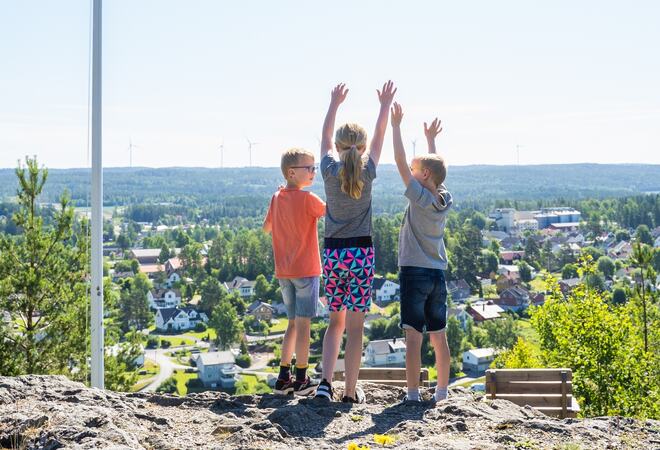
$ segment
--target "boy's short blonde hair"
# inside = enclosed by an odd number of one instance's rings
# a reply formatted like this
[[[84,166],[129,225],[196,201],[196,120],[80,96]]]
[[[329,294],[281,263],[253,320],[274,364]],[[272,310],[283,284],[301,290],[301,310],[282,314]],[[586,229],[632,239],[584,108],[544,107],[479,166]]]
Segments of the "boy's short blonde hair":
[[[314,154],[306,149],[298,148],[292,148],[283,152],[281,158],[281,169],[284,177],[287,178],[287,173],[289,168],[296,165],[300,164],[302,158],[306,156],[314,159]]]
[[[432,181],[438,186],[439,186],[445,181],[447,173],[447,167],[445,162],[443,158],[436,154],[426,154],[416,158],[420,163],[422,169],[428,169],[430,172]]]

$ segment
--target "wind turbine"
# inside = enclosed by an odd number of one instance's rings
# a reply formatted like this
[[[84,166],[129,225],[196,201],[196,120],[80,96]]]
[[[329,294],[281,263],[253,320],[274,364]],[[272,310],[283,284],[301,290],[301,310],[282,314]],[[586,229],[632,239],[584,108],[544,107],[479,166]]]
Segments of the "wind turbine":
[[[220,143],[219,149],[220,151],[220,156],[221,168],[223,168],[224,150],[224,138],[221,145]]]
[[[130,137],[129,140],[129,147],[128,145],[129,151],[129,167],[133,168],[132,167],[133,155],[133,148],[140,148],[139,146],[135,145],[132,144],[132,141]]]
[[[413,151],[413,158],[415,158],[416,154],[416,145],[417,139],[413,139],[412,141]]]
[[[516,150],[517,166],[520,166],[520,149],[522,146],[523,145],[516,144]]]
[[[246,137],[247,143],[248,141],[249,160],[249,167],[252,167],[252,147],[257,145],[260,143],[250,141],[249,138]]]

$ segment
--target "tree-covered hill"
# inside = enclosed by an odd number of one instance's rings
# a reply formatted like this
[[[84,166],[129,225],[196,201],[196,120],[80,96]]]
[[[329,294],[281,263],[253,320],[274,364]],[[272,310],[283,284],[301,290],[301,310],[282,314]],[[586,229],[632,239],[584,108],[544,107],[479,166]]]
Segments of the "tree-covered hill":
[[[446,184],[454,194],[459,206],[489,206],[498,200],[515,201],[537,201],[560,199],[570,200],[626,196],[642,193],[660,191],[660,165],[620,165],[573,164],[569,165],[505,166],[464,166],[450,167]],[[166,203],[181,205],[215,205],[240,213],[237,209],[263,209],[272,193],[283,180],[279,168],[238,168],[218,169],[196,168],[109,168],[104,170],[104,197],[106,206],[133,204]],[[42,202],[56,202],[64,189],[69,191],[75,204],[85,206],[90,195],[90,171],[86,169],[51,169]],[[374,207],[377,213],[400,211],[404,203],[402,196],[403,188],[394,165],[383,165],[379,168],[374,190]],[[13,169],[0,169],[0,200],[6,200],[16,193],[16,178]],[[323,196],[322,180],[319,174],[311,190]]]

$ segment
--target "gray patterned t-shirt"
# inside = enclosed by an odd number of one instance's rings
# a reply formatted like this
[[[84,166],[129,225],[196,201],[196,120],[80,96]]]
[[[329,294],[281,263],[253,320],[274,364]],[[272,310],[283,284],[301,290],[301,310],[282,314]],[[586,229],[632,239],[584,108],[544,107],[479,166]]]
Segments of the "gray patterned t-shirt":
[[[365,236],[372,236],[372,198],[371,193],[373,181],[376,177],[376,166],[370,157],[363,168],[361,179],[364,183],[361,198],[356,200],[344,193],[341,189],[341,183],[339,179],[339,172],[343,164],[335,159],[330,153],[321,159],[320,167],[324,182],[326,197],[325,238],[349,238]]]

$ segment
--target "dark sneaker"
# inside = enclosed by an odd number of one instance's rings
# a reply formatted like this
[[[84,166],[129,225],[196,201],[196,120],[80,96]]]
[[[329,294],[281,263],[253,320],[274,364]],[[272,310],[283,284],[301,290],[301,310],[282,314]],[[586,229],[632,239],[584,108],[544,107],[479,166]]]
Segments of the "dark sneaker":
[[[345,403],[353,403],[360,404],[365,403],[366,399],[366,397],[362,389],[358,387],[356,387],[355,394],[355,398],[351,397],[345,396],[342,397],[342,402]]]
[[[396,406],[413,405],[418,405],[422,403],[421,397],[421,395],[419,399],[415,400],[413,400],[409,399],[407,395],[405,397],[396,404]]]
[[[316,393],[314,398],[318,398],[325,399],[329,401],[333,401],[333,393],[332,388],[330,384],[327,380],[323,379],[316,389]]]
[[[277,395],[293,395],[294,391],[294,384],[292,379],[283,380],[278,378],[276,382],[275,387],[273,393]]]
[[[300,381],[296,380],[293,383],[293,391],[295,395],[306,396],[310,394],[316,390],[319,384],[313,381],[307,376],[304,381]]]

